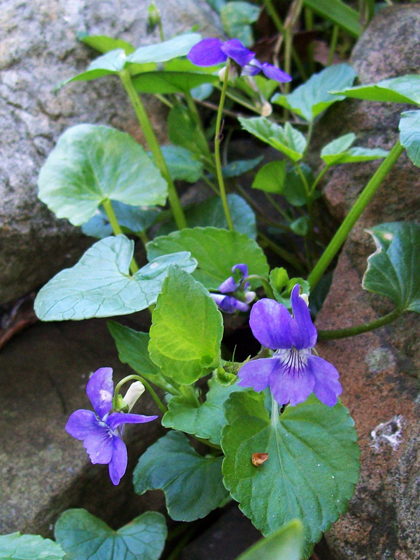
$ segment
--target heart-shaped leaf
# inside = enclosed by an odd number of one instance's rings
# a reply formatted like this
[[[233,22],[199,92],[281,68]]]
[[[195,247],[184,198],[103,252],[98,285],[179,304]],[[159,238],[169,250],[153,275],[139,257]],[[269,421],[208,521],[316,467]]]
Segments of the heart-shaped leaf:
[[[39,197],[59,218],[66,218],[75,226],[81,225],[93,217],[100,204],[105,200],[119,201],[132,206],[152,206],[165,204],[167,193],[167,184],[142,147],[127,134],[109,127],[83,124],[75,126],[69,129],[60,137],[56,146],[41,169],[38,181]]]
[[[350,148],[356,137],[354,133],[349,133],[334,140],[325,146],[324,147],[321,152],[321,157],[328,167],[339,164],[350,163],[354,163],[384,158],[388,155],[388,151],[381,149],[371,149],[359,147]]]
[[[400,143],[406,148],[407,154],[414,165],[420,167],[420,111],[408,111],[402,113],[399,124],[400,136]],[[420,81],[419,86],[420,88]]]
[[[164,283],[152,316],[152,325],[150,332],[149,352],[151,358],[162,370],[165,375],[180,384],[190,384],[206,374],[209,370],[218,366],[220,359],[220,346],[223,333],[223,319],[215,303],[205,288],[188,274],[179,268],[173,267]]]
[[[158,560],[163,550],[167,533],[165,518],[158,512],[147,512],[141,515],[117,531],[113,530],[104,522],[83,509],[71,509],[64,512],[55,525],[55,537],[66,553],[66,560]]]
[[[356,77],[356,73],[350,65],[343,63],[336,65],[330,66],[319,73],[315,74],[306,82],[298,87],[290,94],[275,94],[271,101],[284,107],[292,111],[309,122],[313,121],[318,115],[334,103],[345,98],[345,94],[339,97],[330,93],[331,90],[343,89],[351,85]]]
[[[336,95],[366,100],[383,102],[412,103],[418,105],[420,104],[420,75],[416,74],[414,75],[408,75],[381,81],[375,84],[369,84],[348,88],[343,88],[338,91],[337,88],[330,88],[337,90],[330,92]]]
[[[234,499],[238,501],[241,509],[264,535],[268,535],[289,520],[296,518],[303,520],[305,541],[304,558],[310,555],[313,545],[346,508],[358,480],[359,460],[359,451],[354,423],[345,407],[339,404],[331,408],[323,404],[313,395],[305,402],[294,407],[288,406],[279,418],[270,419],[264,405],[265,393],[242,392],[232,394],[225,406],[228,425],[223,429],[222,448],[226,456],[223,465],[224,482]],[[257,453],[268,453],[268,459],[258,467],[252,463],[252,455]]]
[[[198,266],[193,276],[208,289],[215,290],[232,274],[231,270],[234,265],[242,263],[247,264],[249,269],[249,274],[268,277],[269,268],[265,255],[257,243],[245,235],[232,231],[209,227],[203,228],[185,229],[181,231],[172,233],[168,236],[158,237],[147,245],[148,258],[152,259],[164,255],[181,251],[189,251],[198,262]]]
[[[161,146],[161,150],[169,170],[172,180],[181,180],[193,183],[197,182],[201,178],[203,171],[203,163],[197,159],[191,151],[180,146],[172,145]]]
[[[142,93],[160,94],[183,93],[187,92],[203,84],[217,84],[219,80],[218,76],[203,73],[183,72],[158,71],[156,72],[149,72],[137,74],[133,80],[133,84],[137,92]]]
[[[388,297],[401,312],[406,311],[420,312],[420,224],[412,223],[393,222],[372,227],[368,232],[372,235],[377,248],[376,252],[368,258],[368,267],[363,279],[363,287],[367,290]]]
[[[252,188],[258,189],[269,193],[282,194],[284,183],[286,176],[286,171],[287,163],[285,159],[281,161],[277,161],[269,162],[259,169],[252,184]]]
[[[302,556],[303,534],[303,530],[302,523],[297,519],[286,524],[276,531],[272,533],[266,538],[260,540],[248,549],[235,560],[300,560]]]
[[[251,47],[254,42],[251,24],[256,22],[259,16],[260,8],[251,3],[240,0],[232,2],[228,2],[220,9],[220,15],[224,31],[226,32],[229,37],[237,38],[247,47]]]
[[[73,267],[62,271],[50,280],[39,292],[35,301],[35,311],[38,317],[44,321],[79,320],[95,317],[107,317],[127,314],[142,310],[155,303],[170,266],[176,263],[190,273],[196,268],[196,261],[186,252],[171,255],[154,260],[142,268],[132,276],[128,273],[134,250],[134,242],[122,235],[101,240],[88,249],[77,264]]]
[[[135,491],[140,495],[148,490],[161,489],[165,494],[168,512],[172,519],[183,521],[192,521],[203,518],[214,509],[227,497],[228,493],[223,485],[221,471],[222,457],[209,456],[205,457],[200,456],[190,445],[186,436],[179,432],[170,431],[147,450],[141,457],[135,469],[133,479]]]
[[[42,537],[34,535],[24,535],[17,532],[11,534],[0,536],[0,560],[60,560],[65,556],[65,552],[60,546],[49,539],[43,539]]]
[[[137,64],[165,62],[174,58],[187,55],[192,47],[201,40],[201,35],[194,33],[189,33],[172,38],[167,41],[157,44],[141,47],[127,57],[128,62]]]

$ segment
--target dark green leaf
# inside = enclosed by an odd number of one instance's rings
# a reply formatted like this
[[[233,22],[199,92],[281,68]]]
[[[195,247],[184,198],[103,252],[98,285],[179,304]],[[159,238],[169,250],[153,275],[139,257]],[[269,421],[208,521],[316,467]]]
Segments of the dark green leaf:
[[[279,194],[282,193],[286,172],[287,163],[285,159],[281,161],[275,161],[267,163],[261,168],[259,170],[252,184],[252,188],[259,189],[269,193]]]
[[[55,525],[55,535],[56,539],[67,553],[65,560],[158,560],[163,550],[167,533],[165,518],[158,512],[147,512],[141,515],[117,531],[113,530],[104,522],[83,509],[71,509],[64,512]]]
[[[300,174],[295,167],[288,166],[282,194],[291,205],[299,207],[300,206],[304,206],[308,200],[307,189]],[[302,163],[300,167],[309,187],[313,184],[313,173],[310,167]]]
[[[140,495],[148,490],[157,489],[162,489],[165,494],[168,512],[172,519],[183,521],[191,521],[202,518],[215,509],[228,494],[223,485],[221,470],[222,457],[209,456],[205,457],[199,456],[190,445],[185,435],[179,432],[170,431],[147,450],[141,457],[135,469],[133,479],[135,491]]]
[[[60,546],[49,539],[44,539],[40,536],[34,535],[24,535],[17,532],[0,536],[0,560],[60,560],[66,555]]]
[[[185,229],[166,236],[156,238],[151,242],[147,244],[147,248],[149,259],[179,251],[189,251],[198,262],[198,266],[193,276],[208,289],[217,290],[220,284],[232,274],[231,269],[236,264],[243,263],[248,265],[249,274],[267,277],[269,269],[266,258],[262,250],[256,243],[245,235],[237,232],[208,227],[204,228]]]
[[[376,84],[369,84],[358,86],[351,88],[347,87],[333,92],[333,94],[352,98],[383,102],[409,103],[420,104],[420,75],[416,74],[414,75],[408,75],[381,81]]]
[[[167,164],[172,180],[181,180],[193,183],[197,182],[203,174],[203,164],[195,158],[192,152],[180,146],[166,145],[161,147],[162,153]]]
[[[208,155],[208,147],[206,142],[200,131],[197,123],[188,109],[180,104],[177,104],[171,109],[168,120],[168,134],[170,139],[173,144],[183,147],[199,155]]]
[[[308,218],[304,216],[302,216],[291,223],[290,226],[291,230],[296,234],[300,236],[306,236],[308,232],[309,228],[309,225]]]
[[[79,40],[83,42],[98,51],[102,53],[106,53],[113,50],[119,49],[123,49],[126,55],[130,54],[135,51],[135,47],[129,43],[123,40],[119,39],[115,39],[107,36],[101,35],[87,35],[83,36],[78,36]]]
[[[222,7],[220,11],[220,14],[223,27],[228,36],[239,39],[246,47],[251,47],[254,42],[251,24],[257,21],[260,11],[259,7],[244,1],[238,0],[233,2],[229,2]]]
[[[323,18],[341,27],[354,37],[358,38],[362,32],[362,28],[360,24],[360,17],[358,12],[340,0],[303,0],[304,5],[312,10]]]
[[[261,163],[265,156],[259,156],[249,160],[238,160],[230,163],[222,168],[223,178],[233,178],[238,177],[247,172],[253,169]]]
[[[308,81],[297,88],[290,94],[285,95],[281,94],[277,94],[272,98],[272,102],[280,105],[290,110],[310,122],[318,115],[334,103],[345,97],[340,97],[331,94],[330,91],[341,89],[351,86],[356,76],[355,72],[351,66],[343,62],[342,64],[330,66],[319,73],[312,75]]]
[[[312,395],[306,402],[293,407],[289,405],[279,419],[271,422],[264,405],[264,393],[232,393],[225,406],[228,425],[223,429],[222,447],[226,457],[223,464],[224,481],[233,498],[240,502],[240,508],[266,536],[291,519],[299,518],[303,521],[305,542],[304,557],[310,556],[313,545],[346,508],[358,480],[359,452],[354,424],[345,407],[339,404],[331,408],[321,403]],[[268,460],[258,467],[251,464],[252,453],[268,453]]]
[[[375,253],[368,258],[368,267],[363,279],[363,287],[369,291],[388,297],[396,306],[398,310],[420,312],[420,224],[412,223],[393,222],[372,227],[368,232],[372,235],[377,248]]]
[[[83,124],[75,126],[69,129],[60,137],[56,146],[41,169],[38,181],[39,197],[59,218],[66,218],[74,225],[81,225],[89,220],[103,201],[108,199],[135,206],[152,206],[165,204],[167,193],[167,185],[157,169],[140,145],[129,135],[109,127]]]
[[[160,212],[159,209],[152,207],[137,207],[124,204],[115,200],[112,204],[117,220],[122,229],[134,233],[138,233],[143,231],[150,227],[155,221]],[[100,206],[93,217],[81,227],[84,234],[101,239],[113,235],[112,226],[110,225],[108,217],[102,206]]]
[[[186,55],[193,46],[201,40],[201,36],[196,33],[189,33],[172,38],[167,41],[157,44],[141,47],[127,57],[127,61],[131,63],[141,64],[153,62],[156,63],[161,62],[165,62],[174,58]]]
[[[420,111],[409,111],[401,113],[401,119],[399,123],[400,137],[400,142],[406,149],[408,155],[413,164],[420,167]]]
[[[155,303],[170,266],[175,263],[191,272],[195,269],[196,261],[190,257],[190,253],[173,254],[149,263],[132,276],[128,273],[134,250],[134,243],[121,234],[116,237],[109,237],[98,242],[88,249],[77,264],[71,268],[63,270],[50,280],[39,292],[35,301],[35,311],[38,317],[44,321],[79,320],[95,317],[107,317],[128,314],[144,309]]]
[[[301,560],[303,549],[303,527],[301,521],[296,519],[280,527],[281,528],[272,533],[266,538],[260,540],[241,555],[235,560]]]
[[[142,93],[163,94],[167,94],[185,92],[189,91],[203,84],[215,84],[219,82],[219,77],[204,73],[182,72],[156,71],[158,72],[147,72],[136,75],[133,80],[133,84],[137,92]]]

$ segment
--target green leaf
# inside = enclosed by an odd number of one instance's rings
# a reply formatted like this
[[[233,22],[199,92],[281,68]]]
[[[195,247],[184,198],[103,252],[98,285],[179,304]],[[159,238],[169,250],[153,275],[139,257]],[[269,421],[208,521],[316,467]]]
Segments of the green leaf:
[[[229,37],[237,38],[247,47],[251,47],[254,42],[253,33],[250,24],[256,22],[259,16],[260,11],[259,7],[248,2],[237,0],[239,1],[229,2],[221,8],[220,13],[223,28]]]
[[[264,158],[264,156],[259,156],[249,160],[238,160],[231,163],[227,165],[222,167],[223,178],[236,178],[258,166]]]
[[[333,94],[347,97],[373,101],[386,102],[407,103],[420,104],[420,75],[417,74],[413,75],[408,75],[381,81],[375,84],[369,84],[353,87],[342,88],[338,91],[332,91]]]
[[[334,103],[346,96],[339,97],[330,93],[331,90],[337,90],[351,86],[356,76],[354,69],[346,63],[330,66],[319,73],[312,75],[308,81],[297,88],[289,95],[275,94],[271,101],[288,109],[310,122],[318,115]]]
[[[158,560],[163,550],[167,533],[165,519],[162,514],[155,512],[148,512],[144,513],[117,531],[113,530],[104,522],[83,509],[71,509],[64,512],[55,525],[55,537],[67,554],[65,560]]]
[[[59,218],[66,218],[74,225],[78,226],[88,221],[95,213],[100,204],[105,200],[119,201],[132,206],[147,206],[164,205],[167,197],[167,185],[157,169],[140,145],[135,142],[131,136],[110,127],[84,124],[75,126],[69,129],[60,137],[56,146],[41,169],[38,181],[39,197]]]
[[[264,535],[268,535],[290,519],[299,518],[303,521],[305,543],[304,558],[310,555],[312,547],[345,510],[354,490],[358,477],[360,455],[354,423],[345,407],[339,404],[331,408],[321,403],[312,395],[305,402],[294,407],[288,406],[278,420],[272,422],[264,405],[265,395],[251,392],[232,393],[225,406],[228,425],[223,429],[222,448],[226,456],[223,465],[224,482],[234,499],[239,501],[241,509]],[[259,467],[252,465],[251,458],[253,453],[268,453],[268,459]]]
[[[92,61],[85,71],[71,78],[60,83],[57,89],[67,84],[77,81],[91,81],[109,75],[116,75],[125,68],[127,57],[124,48],[116,48],[118,49],[112,50]]]
[[[374,254],[368,258],[368,267],[363,279],[363,287],[367,290],[388,297],[400,311],[414,311],[420,313],[420,224],[412,223],[393,222],[375,226],[367,230],[372,236],[377,248]]]
[[[420,111],[409,111],[401,113],[401,118],[399,123],[400,139],[401,144],[406,148],[407,154],[414,165],[420,167]]]
[[[137,75],[133,80],[133,84],[137,92],[142,93],[163,94],[180,93],[184,93],[193,89],[203,84],[215,84],[219,82],[219,77],[204,73],[181,72],[157,71],[159,72],[147,72]]]
[[[238,117],[243,128],[261,140],[267,143],[278,150],[286,154],[292,161],[297,162],[302,158],[306,147],[306,140],[303,134],[288,123],[283,127],[271,121],[264,117],[258,117],[248,118]]]
[[[112,204],[113,209],[118,222],[124,232],[137,233],[144,231],[152,225],[153,225],[161,210],[153,207],[137,207],[124,204],[115,200]],[[87,222],[81,226],[82,232],[87,235],[101,239],[113,235],[112,227],[105,211],[101,205],[96,211],[94,216]]]
[[[213,376],[208,382],[209,390],[206,395],[206,399],[203,404],[195,406],[184,398],[176,396],[171,399],[168,404],[168,411],[164,416],[162,420],[162,425],[167,428],[171,428],[191,434],[202,439],[208,440],[212,443],[220,445],[221,433],[226,421],[223,405],[232,392],[244,390],[235,384],[226,387],[219,384]]]
[[[323,18],[341,27],[354,37],[358,38],[362,32],[362,28],[360,24],[360,17],[358,12],[340,0],[303,0],[304,5],[312,10]]]
[[[101,35],[91,35],[93,36],[85,35],[78,35],[79,40],[98,51],[102,53],[106,53],[113,50],[119,49],[123,49],[126,55],[130,54],[135,51],[135,47],[130,43],[120,39],[115,39],[107,36]]]
[[[179,432],[170,431],[147,450],[141,457],[135,469],[133,480],[135,491],[140,495],[148,490],[161,489],[165,494],[168,512],[172,519],[180,521],[192,521],[203,518],[214,509],[227,497],[228,493],[223,485],[221,471],[222,457],[209,456],[205,457],[200,456],[190,445],[185,435]]]
[[[296,234],[300,236],[306,236],[309,230],[309,222],[307,216],[303,216],[293,221],[290,225],[291,230]]]
[[[44,539],[40,536],[34,535],[24,535],[17,532],[0,536],[0,560],[60,560],[66,555],[60,546],[49,539]]]
[[[310,286],[307,281],[299,277],[289,278],[288,274],[285,268],[282,267],[273,269],[270,273],[269,281],[275,296],[276,300],[286,306],[291,311],[291,302],[290,298],[293,287],[297,284],[300,284],[302,294],[310,295]]]
[[[162,153],[168,167],[172,180],[181,180],[193,183],[197,182],[203,174],[203,164],[195,158],[192,152],[180,146],[166,145],[161,147]]]
[[[248,549],[235,560],[300,560],[302,556],[303,534],[303,527],[301,521],[296,519],[279,528],[278,530],[272,533],[266,538],[260,540]]]
[[[164,377],[160,369],[150,358],[148,350],[148,346],[150,338],[148,333],[139,332],[113,321],[108,321],[107,325],[110,333],[114,339],[119,354],[119,358],[122,363],[127,363],[132,369],[157,386],[168,392],[172,392],[173,387]]]
[[[154,260],[142,268],[132,276],[128,273],[134,250],[134,242],[122,235],[101,240],[88,249],[76,265],[57,274],[39,292],[35,301],[35,311],[39,319],[46,321],[79,320],[95,317],[107,317],[128,314],[141,310],[155,303],[169,268],[173,264],[177,264],[189,272],[195,269],[196,261],[185,252]]]
[[[223,323],[222,316],[207,290],[187,273],[176,267],[172,267],[163,286],[152,315],[152,325],[150,331],[149,353],[151,358],[162,370],[165,375],[180,384],[190,384],[206,374],[210,368],[214,368],[218,366],[220,359],[220,346],[223,333]]]
[[[189,110],[185,107],[179,104],[175,104],[169,113],[168,122],[168,134],[170,139],[173,144],[183,147],[198,155],[208,155],[208,147],[206,142],[200,131],[197,123]]]
[[[308,200],[307,190],[301,176],[295,167],[288,166],[283,188],[282,194],[290,204],[297,207],[304,206]],[[303,163],[299,165],[304,176],[310,188],[314,180],[313,173],[310,167]]]
[[[286,172],[287,162],[284,160],[280,161],[275,161],[265,164],[258,172],[252,184],[252,188],[258,189],[270,193],[281,194],[283,189]]]
[[[217,290],[220,284],[232,274],[231,269],[236,264],[243,263],[248,265],[249,274],[267,277],[269,269],[265,255],[257,243],[246,236],[235,231],[208,227],[204,228],[185,229],[181,231],[172,233],[170,235],[156,238],[146,246],[149,259],[181,251],[189,251],[192,257],[198,261],[198,266],[193,276],[208,289]]]
[[[156,63],[161,62],[165,62],[174,58],[186,55],[193,46],[201,40],[201,35],[194,33],[189,33],[172,38],[167,41],[157,44],[141,47],[127,57],[127,61],[131,63],[141,64],[153,62]]]
[[[359,147],[350,148],[356,137],[354,133],[349,133],[334,140],[325,146],[324,147],[321,152],[321,157],[328,167],[339,164],[361,162],[384,158],[388,155],[388,151],[380,149],[371,149]]]

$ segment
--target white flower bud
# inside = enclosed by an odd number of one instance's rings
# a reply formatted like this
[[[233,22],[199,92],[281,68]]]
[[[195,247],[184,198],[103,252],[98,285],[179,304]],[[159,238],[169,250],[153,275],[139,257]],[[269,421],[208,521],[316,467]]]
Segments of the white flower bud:
[[[271,115],[272,113],[272,106],[267,100],[263,105],[261,110],[261,114],[263,117],[267,117]]]
[[[230,66],[229,71],[229,81],[233,80],[238,77],[238,73],[235,67],[234,66]],[[219,78],[221,82],[224,82],[226,75],[226,67],[225,65],[218,73]]]
[[[123,401],[125,406],[128,406],[129,413],[137,401],[144,392],[145,388],[143,384],[139,381],[135,381],[137,382],[132,383],[124,397]]]

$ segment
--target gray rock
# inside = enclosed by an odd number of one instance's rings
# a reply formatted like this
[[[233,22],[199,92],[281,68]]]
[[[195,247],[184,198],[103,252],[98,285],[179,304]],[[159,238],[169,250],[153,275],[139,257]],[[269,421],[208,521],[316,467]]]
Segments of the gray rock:
[[[334,363],[340,372],[344,390],[342,398],[355,420],[361,449],[361,472],[359,484],[347,512],[326,536],[335,558],[342,560],[414,560],[420,558],[419,475],[420,447],[419,397],[420,345],[419,341],[420,317],[415,313],[408,313],[390,326],[358,337],[322,343],[319,347],[320,356]],[[403,154],[357,223],[343,249],[335,271],[331,290],[317,320],[318,329],[337,329],[370,321],[390,311],[392,307],[388,301],[363,291],[360,287],[368,256],[374,252],[375,247],[365,228],[388,221],[406,220],[420,222],[419,171]],[[355,47],[351,61],[363,84],[418,71],[420,60],[420,5],[399,6],[381,9]],[[316,136],[320,147],[341,134],[352,131],[358,135],[358,145],[389,148],[397,141],[399,114],[407,107],[400,105],[354,101],[338,103],[324,118]],[[339,220],[345,216],[379,163],[338,166],[328,177],[325,192],[331,211]]]
[[[44,0],[36,1],[4,0],[0,16],[0,33],[2,37],[0,48],[0,126],[2,133],[0,144],[1,169],[0,176],[0,305],[39,287],[61,269],[72,265],[92,242],[65,220],[59,220],[36,198],[36,182],[39,169],[61,133],[70,126],[84,122],[108,124],[132,134],[141,143],[143,138],[127,97],[116,76],[89,83],[75,83],[64,88],[55,95],[54,90],[58,83],[82,71],[98,54],[77,41],[76,33],[100,34],[128,40],[136,46],[159,41],[157,34],[146,36],[146,27],[148,0],[122,0],[118,2],[102,0]],[[219,34],[218,19],[204,0],[165,0],[160,6],[165,33],[169,37],[197,25],[204,36]],[[164,105],[149,95],[146,100],[147,109],[158,137],[162,142],[166,137]]]

